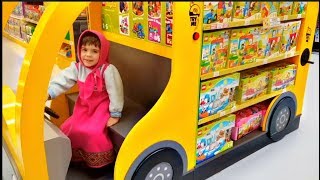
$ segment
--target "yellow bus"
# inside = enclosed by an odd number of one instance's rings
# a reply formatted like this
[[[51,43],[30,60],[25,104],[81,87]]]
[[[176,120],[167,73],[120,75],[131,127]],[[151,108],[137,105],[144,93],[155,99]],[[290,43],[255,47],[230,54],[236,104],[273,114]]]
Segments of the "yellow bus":
[[[47,89],[54,65],[57,64],[63,67],[56,59],[57,54],[66,33],[79,14],[87,7],[89,11],[89,28],[101,31],[112,42],[110,54],[111,63],[118,67],[123,80],[125,91],[125,105],[122,118],[119,123],[110,128],[117,155],[114,167],[113,178],[117,180],[132,179],[205,179],[269,144],[279,140],[289,133],[299,128],[309,64],[310,53],[312,49],[314,32],[318,10],[318,2],[308,2],[308,9],[304,14],[286,15],[279,17],[276,21],[283,23],[301,19],[301,23],[296,51],[254,62],[212,72],[202,76],[199,67],[202,55],[202,39],[206,32],[213,32],[219,29],[233,29],[261,25],[265,22],[263,18],[224,23],[213,26],[204,24],[204,2],[174,2],[173,8],[172,45],[165,45],[126,36],[116,33],[103,30],[102,13],[103,2],[49,2],[38,23],[31,40],[26,46],[27,50],[22,65],[16,95],[8,86],[3,86],[2,118],[3,142],[11,157],[18,177],[25,180],[40,179],[63,179],[66,175],[70,158],[70,143],[57,127],[72,114],[72,104],[77,96],[77,86],[51,102],[51,108],[61,116],[57,119],[51,117],[51,122],[45,121],[43,117],[47,93]],[[296,65],[296,74],[294,86],[269,93],[243,103],[238,103],[231,108],[220,111],[199,120],[199,94],[202,82],[209,79],[215,79],[228,75],[268,64],[276,63],[281,61],[287,61]],[[202,163],[197,164],[196,145],[199,127],[264,101],[269,102],[266,112],[261,124],[261,128],[234,142],[233,147],[224,151]],[[18,2],[2,2],[3,12],[2,27],[4,28],[9,17]],[[164,1],[161,8],[165,8]]]

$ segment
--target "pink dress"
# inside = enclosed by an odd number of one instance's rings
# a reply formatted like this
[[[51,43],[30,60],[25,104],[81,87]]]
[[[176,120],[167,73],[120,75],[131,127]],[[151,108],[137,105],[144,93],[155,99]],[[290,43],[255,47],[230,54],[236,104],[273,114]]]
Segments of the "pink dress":
[[[106,125],[108,120],[110,116],[109,110],[109,106],[110,100],[104,84],[100,88],[96,86],[97,82],[91,82],[86,79],[86,84],[78,80],[79,95],[74,108],[73,115],[62,124],[61,129],[71,140],[72,152],[72,161],[85,161],[88,166],[93,167],[101,167],[114,162],[115,158],[115,154],[113,150],[113,145],[108,135]],[[91,95],[85,98],[85,92],[90,91],[88,83],[93,85],[95,88]],[[107,66],[106,64],[105,67],[102,71],[102,75]],[[104,82],[104,79],[97,79]],[[79,64],[76,64],[78,69]]]

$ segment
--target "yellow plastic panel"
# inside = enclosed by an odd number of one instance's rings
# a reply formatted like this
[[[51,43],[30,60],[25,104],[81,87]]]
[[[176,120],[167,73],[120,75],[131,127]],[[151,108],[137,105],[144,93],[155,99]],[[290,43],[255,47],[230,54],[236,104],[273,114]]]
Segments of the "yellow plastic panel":
[[[21,70],[18,84],[16,101],[22,105],[16,107],[16,124],[17,142],[18,146],[22,146],[19,154],[22,154],[24,169],[22,176],[24,180],[30,180],[39,179],[44,180],[49,179],[47,171],[47,167],[45,154],[43,129],[44,125],[43,112],[44,114],[44,107],[47,96],[47,90],[56,55],[60,48],[65,36],[71,25],[83,9],[88,6],[89,2],[51,2],[42,16],[39,22],[27,49]]]
[[[312,48],[313,44],[318,14],[319,8],[319,2],[309,2],[308,1],[306,14],[304,19],[302,19],[302,23],[300,28],[299,37],[297,43],[297,49],[300,53],[300,55],[296,57],[293,58],[294,62],[298,65],[297,68],[297,73],[295,83],[295,87],[294,92],[296,96],[297,100],[297,111],[296,115],[298,115],[302,113],[303,101],[305,93],[305,90],[307,79],[309,67],[309,63],[304,66],[303,67],[300,63],[301,54],[303,53],[304,49],[308,48],[310,51],[310,58],[311,56]],[[309,37],[307,40],[307,36]]]
[[[201,27],[202,27],[201,14],[198,18],[198,26],[191,26],[189,14],[190,2],[174,2],[173,9],[174,15],[173,19],[180,19],[174,22],[173,32],[172,61],[172,72],[167,86],[162,95],[153,107],[134,127],[128,134],[121,147],[115,165],[115,180],[123,180],[132,163],[145,149],[158,142],[166,140],[170,140],[175,141],[181,145],[185,149],[187,156],[187,170],[194,168],[196,159],[195,154],[197,119],[197,111],[199,88],[199,74],[201,38],[195,41],[192,37],[194,32],[199,32],[202,36]],[[200,4],[200,10],[202,5]]]

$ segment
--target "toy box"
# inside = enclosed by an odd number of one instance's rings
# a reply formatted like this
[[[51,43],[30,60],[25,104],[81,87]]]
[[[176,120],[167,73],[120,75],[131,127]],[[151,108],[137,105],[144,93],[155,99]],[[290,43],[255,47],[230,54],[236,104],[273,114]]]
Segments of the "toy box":
[[[307,6],[307,2],[293,2],[293,5],[292,14],[305,14]]]
[[[236,66],[250,63],[255,62],[257,55],[257,48],[259,37],[260,31],[260,27],[252,27],[248,28],[234,29],[231,31],[230,38],[229,50],[228,63],[228,67],[231,68]]]
[[[253,131],[259,128],[264,117],[267,109],[266,105],[262,103],[258,104],[250,107],[237,112],[236,114],[235,127],[232,128],[231,137],[231,139],[235,141],[243,137]]]
[[[200,96],[199,111],[199,119],[201,119],[217,113],[226,109],[230,109],[230,108],[234,107],[235,103],[234,97],[235,95],[235,89],[239,84],[240,73],[234,73],[229,75],[218,78],[211,80],[201,82]]]
[[[294,84],[296,73],[297,66],[294,64],[284,63],[282,63],[274,67],[267,67],[266,70],[269,70],[270,74],[270,80],[268,86],[268,93],[269,93],[283,89],[290,86],[294,85]]]
[[[279,11],[278,16],[290,15],[292,14],[292,10],[293,2],[286,2],[288,1],[282,2],[280,1],[279,7]]]
[[[229,37],[230,31],[228,30],[222,30],[224,31],[219,31],[208,33],[204,33],[203,44],[202,54],[201,65],[201,73],[202,75],[210,72],[215,71],[226,68],[227,58],[228,53]]]
[[[210,53],[211,45],[212,38],[211,33],[206,33],[206,31],[203,35],[202,51],[202,55],[200,67],[200,71],[201,75],[203,75],[209,73],[213,71],[212,66],[211,57]]]
[[[226,66],[228,50],[229,41],[229,37],[230,31],[228,30],[222,30],[224,31],[220,31],[212,32],[212,38],[210,52],[213,71],[218,71],[216,70],[224,69]]]
[[[280,53],[293,52],[297,51],[296,50],[296,44],[300,28],[301,22],[302,21],[294,21],[292,22],[284,23],[282,24],[283,28],[283,33],[281,38],[281,42]]]
[[[283,33],[283,29],[282,26],[276,26],[278,27],[266,28],[261,28],[259,41],[258,44],[258,48],[257,59],[271,58],[279,55],[281,38]]]
[[[203,126],[198,129],[197,143],[196,150],[196,163],[198,164],[208,159],[213,157],[219,153],[224,151],[232,147],[233,147],[233,142],[231,139],[231,129],[234,127],[235,123],[235,115],[230,115],[228,116],[220,119],[216,121],[211,122]]]
[[[233,2],[231,1],[214,1],[212,2],[204,2],[204,9],[203,24],[209,24],[222,23],[226,23],[231,21],[233,5]]]
[[[269,80],[269,72],[256,69],[247,71],[241,73],[241,76],[239,85],[236,89],[236,102],[240,104],[248,100],[258,97],[267,93],[267,89]]]
[[[277,17],[277,16],[279,9],[279,2],[261,2],[261,17],[264,18],[272,18]]]
[[[261,2],[255,1],[245,1],[239,2],[235,1],[234,4],[234,10],[232,21],[237,21],[250,20],[261,19]]]

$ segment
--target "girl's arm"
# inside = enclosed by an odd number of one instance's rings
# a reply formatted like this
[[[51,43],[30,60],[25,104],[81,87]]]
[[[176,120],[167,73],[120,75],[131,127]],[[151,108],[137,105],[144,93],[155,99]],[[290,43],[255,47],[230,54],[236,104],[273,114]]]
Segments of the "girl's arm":
[[[50,81],[48,90],[49,98],[52,99],[53,99],[61,94],[65,92],[75,85],[77,81],[78,73],[77,66],[76,68],[75,62],[72,62],[70,66],[63,70]]]
[[[110,64],[109,65],[104,72],[105,83],[106,85],[106,89],[109,95],[110,102],[109,109],[111,118],[112,117],[120,118],[122,114],[121,114],[123,109],[124,103],[124,99],[123,86],[121,78],[119,73],[117,69],[114,65]]]

